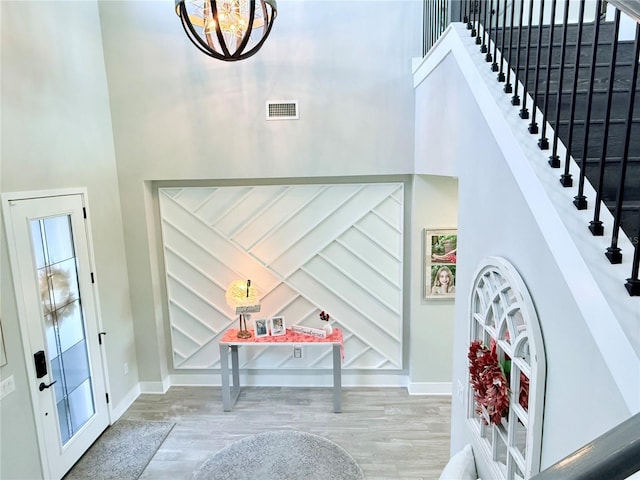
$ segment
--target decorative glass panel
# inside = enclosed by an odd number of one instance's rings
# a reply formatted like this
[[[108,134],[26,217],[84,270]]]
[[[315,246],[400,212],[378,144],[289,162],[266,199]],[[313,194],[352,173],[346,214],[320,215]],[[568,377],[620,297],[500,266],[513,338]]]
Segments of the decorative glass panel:
[[[506,467],[507,459],[507,447],[505,441],[500,434],[496,434],[494,437],[495,444],[494,449],[494,460],[499,463]],[[498,432],[496,428],[496,433]]]
[[[54,386],[61,440],[64,445],[95,414],[95,405],[92,392],[91,372],[86,342],[85,325],[82,311],[77,269],[70,216],[66,215],[31,221],[32,242],[42,304],[47,353],[50,364],[50,371]]]
[[[62,363],[65,367],[65,381],[68,392],[70,394],[81,384],[90,377],[90,374],[86,346],[85,342],[80,342],[63,353],[62,358]]]
[[[34,253],[35,267],[39,270],[45,266],[45,259],[44,246],[42,240],[42,234],[41,229],[40,222],[36,221],[31,221],[31,232],[32,242]]]
[[[87,379],[77,388],[69,394],[68,400],[70,412],[72,431],[75,433],[89,420],[94,413],[91,379]]]
[[[526,454],[527,448],[526,449],[527,436],[527,432],[524,426],[521,421],[516,421],[514,425],[514,435],[513,439],[514,441],[514,447],[519,451],[523,458],[526,458]]]
[[[513,465],[514,471],[514,480],[522,480],[524,479],[524,475],[518,465],[514,463],[514,467]]]
[[[60,434],[63,445],[71,438],[70,427],[67,421],[69,417],[67,402],[63,399],[57,403],[57,411],[59,420]]]
[[[531,356],[529,342],[524,340],[515,353],[515,357],[516,356],[524,361],[527,365],[531,365]]]
[[[74,258],[74,250],[71,231],[70,217],[66,216],[59,216],[42,220],[44,228],[44,233],[45,237],[43,242],[46,246],[47,265],[53,265],[65,260]]]
[[[504,312],[503,307],[500,301],[502,299],[498,296],[493,302],[494,316],[496,318],[501,318]],[[495,323],[495,318],[494,320]]]

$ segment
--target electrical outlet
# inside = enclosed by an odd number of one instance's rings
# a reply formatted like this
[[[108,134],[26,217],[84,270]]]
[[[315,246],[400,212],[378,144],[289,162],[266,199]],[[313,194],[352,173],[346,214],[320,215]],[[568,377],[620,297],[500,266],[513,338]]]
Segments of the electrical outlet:
[[[123,368],[125,376],[127,373],[128,375],[129,369],[129,367],[127,362],[125,362]]]
[[[300,346],[294,346],[294,352],[293,354],[294,358],[302,358],[302,347]]]
[[[15,376],[11,375],[0,383],[0,399],[3,398],[7,395],[15,391],[15,384],[14,377]]]

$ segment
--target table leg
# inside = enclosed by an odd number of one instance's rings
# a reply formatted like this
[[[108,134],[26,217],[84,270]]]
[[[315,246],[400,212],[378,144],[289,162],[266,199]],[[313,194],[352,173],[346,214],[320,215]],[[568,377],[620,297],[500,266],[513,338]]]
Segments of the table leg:
[[[341,380],[341,346],[338,344],[333,344],[333,372],[334,380],[333,384],[334,406],[334,412],[339,414],[342,410],[342,403]]]
[[[223,412],[231,411],[231,396],[229,380],[228,350],[230,348],[226,345],[221,344],[219,345],[220,353],[221,375],[221,384],[222,396]]]
[[[231,353],[232,375],[233,382],[231,390],[232,400],[233,405],[236,402],[240,392],[239,368],[238,351],[238,345],[231,345]]]

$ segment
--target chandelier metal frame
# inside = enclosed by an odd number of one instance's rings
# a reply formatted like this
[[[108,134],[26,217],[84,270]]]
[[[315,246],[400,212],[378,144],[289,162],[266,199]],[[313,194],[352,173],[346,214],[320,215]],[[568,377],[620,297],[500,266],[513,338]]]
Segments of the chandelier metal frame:
[[[202,53],[222,61],[237,61],[251,57],[260,49],[269,35],[277,14],[277,0],[175,0],[176,14],[180,17],[183,28],[189,39]],[[225,31],[221,17],[220,12],[228,9],[228,3],[233,3],[239,12],[242,4],[248,3],[248,16],[244,30]],[[207,20],[195,14],[193,4],[202,3],[202,12],[206,12]],[[262,36],[254,42],[250,41],[252,34],[256,34],[258,29],[262,29]],[[260,9],[262,17],[256,15],[256,8]],[[187,4],[191,5],[191,12],[188,8]],[[231,44],[235,41],[235,47]]]

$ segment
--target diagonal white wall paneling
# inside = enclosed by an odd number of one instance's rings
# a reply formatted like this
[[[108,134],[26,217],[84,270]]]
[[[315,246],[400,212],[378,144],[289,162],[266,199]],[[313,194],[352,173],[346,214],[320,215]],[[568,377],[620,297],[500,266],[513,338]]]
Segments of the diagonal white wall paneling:
[[[260,317],[284,315],[286,323],[319,326],[318,314],[322,310],[329,312],[335,325],[345,332],[345,369],[402,369],[402,263],[404,191],[402,183],[362,184],[180,188],[160,188],[160,205],[174,369],[200,369],[219,368],[218,339],[227,328],[237,325],[236,317],[225,301],[225,288],[232,280],[249,278],[262,294]],[[330,348],[312,346],[302,359],[293,359],[290,350],[279,347],[253,347],[241,350],[241,367],[260,369],[289,368],[331,368]]]

